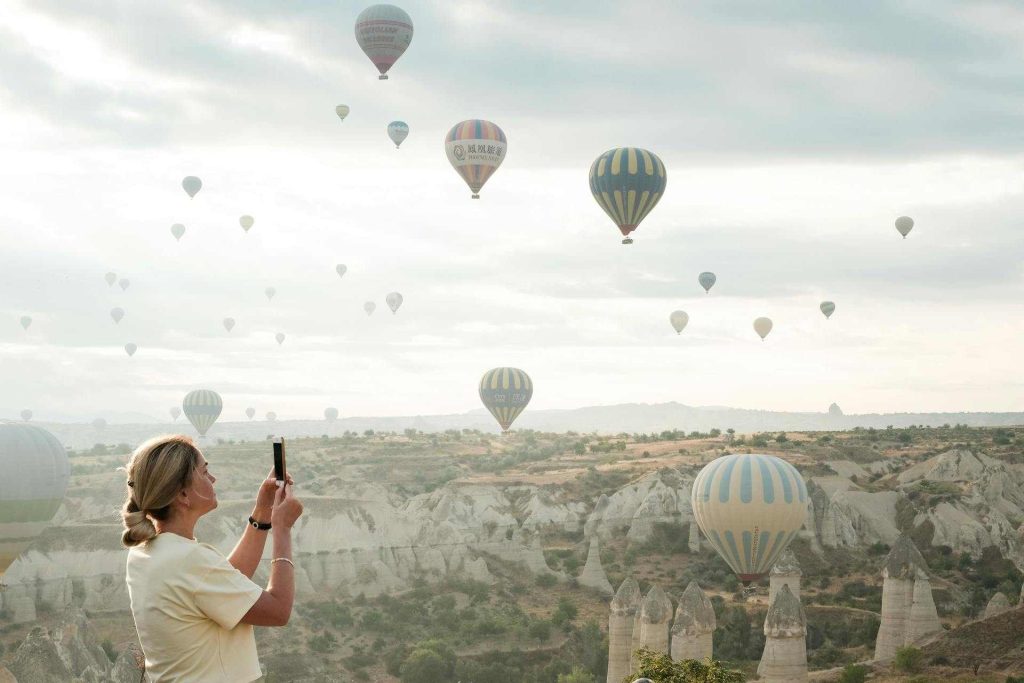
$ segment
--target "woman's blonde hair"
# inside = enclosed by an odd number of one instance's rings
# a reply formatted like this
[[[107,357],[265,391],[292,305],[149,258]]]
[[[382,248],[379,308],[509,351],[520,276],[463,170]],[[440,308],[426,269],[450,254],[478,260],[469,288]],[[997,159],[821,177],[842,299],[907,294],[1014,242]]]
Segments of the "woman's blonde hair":
[[[122,511],[123,522],[125,527],[122,537],[123,546],[130,547],[146,542],[158,534],[152,519],[164,521],[169,518],[173,501],[182,490],[188,487],[200,462],[200,452],[191,439],[183,435],[165,435],[148,440],[136,449],[127,465],[127,496]]]

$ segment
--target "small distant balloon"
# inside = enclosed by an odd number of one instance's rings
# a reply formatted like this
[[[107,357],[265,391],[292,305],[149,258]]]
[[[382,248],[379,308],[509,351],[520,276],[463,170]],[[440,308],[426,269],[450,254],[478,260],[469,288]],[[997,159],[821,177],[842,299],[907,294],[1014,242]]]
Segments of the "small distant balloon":
[[[478,387],[481,401],[498,422],[504,433],[508,432],[512,424],[523,411],[531,400],[533,391],[532,381],[525,371],[510,367],[500,367],[487,371],[482,377]]]
[[[130,286],[130,281],[126,278],[122,278],[118,283],[123,292],[125,290]]]
[[[254,218],[249,215],[243,215],[239,218],[239,222],[244,231],[248,232],[250,228],[254,225]]]
[[[92,421],[92,425],[94,429],[98,431],[102,431],[106,428],[107,424],[106,420],[102,418],[97,418]]]
[[[198,389],[189,392],[183,399],[182,407],[186,416],[201,436],[205,436],[210,427],[216,422],[223,409],[223,402],[221,397],[217,392],[207,389]]]
[[[670,322],[673,328],[676,330],[677,334],[681,333],[688,323],[689,317],[687,313],[680,310],[676,310],[670,314]]]
[[[507,141],[505,134],[496,124],[485,120],[466,120],[457,124],[450,130],[445,139],[445,148],[449,162],[471,189],[471,198],[479,199],[481,189],[502,163],[506,155]]]
[[[397,292],[391,292],[386,297],[386,303],[391,310],[394,315],[403,302],[403,296]]]
[[[170,230],[176,241],[180,241],[181,237],[184,235],[186,230],[184,224],[176,223],[171,226]]]
[[[129,355],[129,357],[133,356],[137,350],[137,345],[133,343],[127,343],[124,347],[125,352]]]
[[[344,264],[336,264],[336,271],[339,277],[344,277],[347,271],[347,266]]]
[[[116,307],[110,311],[110,315],[113,320],[117,324],[122,320],[125,314],[124,308]]]
[[[272,300],[276,293],[276,289],[272,287],[265,288],[265,294],[268,300]]]
[[[907,216],[899,216],[895,222],[895,227],[902,236],[905,239],[915,225],[913,219]]]
[[[256,411],[253,407],[248,407],[245,411],[245,413],[250,420],[253,419]]]
[[[830,318],[834,312],[836,308],[835,303],[830,301],[825,301],[820,304],[819,308],[826,318]]]
[[[364,303],[363,308],[368,316],[373,314],[376,308],[376,304],[372,301],[368,301]]]
[[[390,139],[395,143],[396,149],[399,149],[401,143],[405,140],[409,133],[409,127],[404,121],[392,121],[387,128],[387,133]]]
[[[267,412],[265,417],[268,422],[271,422],[276,421],[277,417],[276,413],[274,411],[270,411],[268,412]]]
[[[27,422],[31,420],[33,416],[33,410],[26,409],[21,411],[20,415],[23,421]]]
[[[370,7],[362,11],[357,18],[355,25],[355,37],[359,46],[379,71],[379,80],[388,80],[387,72],[404,53],[411,43],[414,31],[411,19],[407,13],[398,7],[387,4],[378,4]]]
[[[109,272],[105,274],[104,278],[108,285],[109,286],[113,286],[117,279],[117,274],[113,272]]]
[[[344,121],[350,111],[350,107],[346,105],[337,105],[335,109],[337,115],[341,121]]]
[[[699,273],[698,281],[707,294],[717,281],[716,275],[712,272],[706,272]]]
[[[20,323],[24,330],[27,330],[31,325],[33,321],[30,316],[22,316],[20,319]]]
[[[278,344],[281,345],[285,339],[285,334],[279,332],[275,336],[275,338]]]
[[[223,325],[227,332],[231,332],[235,325],[235,321],[232,317],[228,317],[223,320]]]
[[[774,326],[772,322],[768,317],[759,317],[754,321],[753,326],[756,332],[761,338],[763,342]]]
[[[325,419],[329,421],[333,421],[337,419],[339,415],[339,411],[333,407],[329,407],[324,410],[324,415]]]
[[[175,422],[181,414],[181,408],[176,406],[169,409],[169,413]]]
[[[202,181],[197,176],[187,176],[182,181],[182,187],[192,199],[199,192],[202,186]]]

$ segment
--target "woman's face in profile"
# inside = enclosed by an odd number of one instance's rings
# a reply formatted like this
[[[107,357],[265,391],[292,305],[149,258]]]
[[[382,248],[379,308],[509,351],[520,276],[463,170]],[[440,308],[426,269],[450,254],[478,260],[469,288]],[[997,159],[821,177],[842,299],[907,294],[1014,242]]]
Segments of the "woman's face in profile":
[[[200,460],[188,491],[190,501],[194,509],[203,514],[216,508],[218,504],[214,485],[216,479],[209,470],[209,465],[204,456],[200,454]]]

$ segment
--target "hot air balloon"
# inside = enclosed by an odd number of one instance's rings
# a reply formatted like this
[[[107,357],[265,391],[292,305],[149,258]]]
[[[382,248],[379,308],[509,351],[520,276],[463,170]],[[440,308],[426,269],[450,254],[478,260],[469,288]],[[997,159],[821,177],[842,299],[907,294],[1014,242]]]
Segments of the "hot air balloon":
[[[122,278],[118,283],[123,292],[124,291],[130,286],[130,282],[127,278]]]
[[[716,275],[712,272],[706,271],[699,274],[698,279],[699,284],[705,289],[707,294],[717,281]]]
[[[272,300],[272,299],[276,294],[276,289],[272,287],[265,288],[265,294],[268,300]]]
[[[54,436],[45,430],[32,425],[0,424],[0,463],[11,476],[0,477],[0,574],[2,574],[49,524],[62,503],[70,477],[70,469],[65,448]]]
[[[392,5],[382,4],[372,6],[364,10],[357,18],[355,26],[355,36],[358,44],[380,73],[379,80],[388,80],[387,72],[404,53],[409,46],[413,35],[413,25],[410,17],[404,10]]]
[[[895,226],[898,231],[903,237],[905,239],[914,226],[914,222],[913,219],[907,216],[899,216],[895,222]]]
[[[403,303],[403,296],[397,292],[391,292],[386,297],[386,302],[387,304],[394,314]]]
[[[392,121],[387,128],[387,133],[389,137],[395,144],[397,150],[400,146],[400,145],[409,134],[409,127],[405,122],[399,121]]]
[[[26,409],[21,411],[20,415],[23,421],[27,422],[31,420],[33,415],[33,410]]]
[[[214,391],[206,389],[198,389],[189,392],[183,399],[182,408],[186,416],[201,436],[205,436],[207,432],[217,420],[223,408],[223,402],[219,394]]]
[[[337,115],[341,121],[344,121],[350,111],[349,106],[345,105],[337,105],[335,109]]]
[[[124,347],[125,351],[130,357],[134,355],[138,348],[136,344],[132,343],[127,343]]]
[[[480,190],[505,159],[507,144],[505,133],[495,124],[484,120],[466,120],[455,125],[449,132],[445,140],[445,147],[449,162],[465,181],[471,190],[473,199],[478,199]]]
[[[109,286],[113,286],[117,279],[117,274],[113,272],[109,272],[105,274],[104,278],[108,285]]]
[[[97,431],[102,431],[106,428],[107,424],[106,420],[102,418],[97,418],[92,421],[93,428]]]
[[[270,422],[276,421],[277,417],[276,413],[272,411],[270,411],[266,413],[266,419],[269,423]]]
[[[336,264],[336,271],[339,277],[343,277],[347,271],[347,266],[343,264]]]
[[[754,321],[753,326],[755,330],[763,342],[767,335],[771,332],[773,325],[772,321],[766,317],[759,317]]]
[[[368,301],[364,303],[363,308],[368,316],[373,314],[377,305],[373,301]]]
[[[525,372],[516,368],[502,367],[490,370],[483,375],[479,387],[479,393],[481,400],[485,406],[497,420],[504,433],[508,432],[511,425],[531,400],[533,389],[531,380]]]
[[[775,456],[758,454],[732,454],[717,458],[699,471],[691,490],[691,505],[695,519],[710,543],[745,584],[766,575],[806,520],[808,495],[803,478],[792,465]]]
[[[248,232],[254,223],[254,218],[249,215],[242,215],[239,219],[239,223],[245,232]]]
[[[116,307],[110,310],[110,317],[114,320],[115,324],[118,324],[123,318],[125,314],[124,308]]]
[[[184,224],[176,223],[171,226],[170,230],[172,235],[175,237],[176,241],[180,241],[180,239],[184,234],[186,230]]]
[[[622,244],[631,244],[633,240],[629,236],[659,202],[664,193],[667,177],[664,165],[658,156],[644,149],[628,147],[609,150],[598,157],[591,166],[589,177],[591,191],[596,201],[619,228],[623,236]]]
[[[32,318],[29,316],[22,316],[20,319],[20,323],[24,330],[28,329],[32,323]]]
[[[674,329],[676,330],[677,334],[681,333],[688,323],[689,318],[687,313],[677,309],[670,314],[670,322]]]
[[[202,182],[199,177],[191,176],[187,176],[182,181],[182,187],[192,199],[199,192],[202,186]]]
[[[228,317],[223,320],[223,325],[228,332],[230,333],[235,325],[235,321],[232,317]]]
[[[279,332],[275,334],[275,338],[278,344],[281,345],[285,339],[286,337],[284,333]]]
[[[255,409],[252,407],[248,407],[245,412],[245,413],[250,420],[254,417],[255,413]]]
[[[834,312],[836,308],[835,303],[830,301],[825,301],[820,304],[819,308],[826,318],[830,318]]]
[[[339,412],[335,407],[329,407],[324,410],[324,415],[325,419],[329,421],[333,421],[338,418]]]
[[[169,412],[171,416],[173,421],[176,421],[181,414],[181,408],[176,406],[169,409]]]

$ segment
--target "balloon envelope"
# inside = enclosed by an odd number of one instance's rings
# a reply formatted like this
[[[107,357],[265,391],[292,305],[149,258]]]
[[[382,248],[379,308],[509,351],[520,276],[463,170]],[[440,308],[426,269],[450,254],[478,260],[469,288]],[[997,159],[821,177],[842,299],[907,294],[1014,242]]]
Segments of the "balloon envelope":
[[[110,315],[116,324],[120,322],[123,318],[125,314],[124,308],[116,307],[110,311]]]
[[[255,409],[251,407],[248,407],[245,412],[248,418],[251,419],[254,417],[255,413]]]
[[[336,271],[339,277],[343,277],[347,271],[347,266],[343,264],[336,264]]]
[[[271,411],[266,413],[266,420],[271,422],[276,420],[277,416],[275,412]]]
[[[223,408],[223,402],[219,394],[214,391],[206,389],[198,389],[190,392],[183,399],[182,408],[186,416],[201,436],[205,436],[207,432],[217,420]]]
[[[182,187],[192,199],[199,192],[202,186],[202,181],[197,176],[187,176],[182,181]]]
[[[117,279],[117,274],[113,272],[109,272],[105,274],[104,278],[108,285],[109,286],[113,286]]]
[[[363,308],[367,315],[372,315],[376,308],[376,304],[372,301],[368,301],[364,303]]]
[[[335,109],[336,113],[340,120],[344,121],[350,111],[349,106],[345,105],[337,105]]]
[[[396,149],[400,147],[400,145],[409,134],[409,127],[405,122],[399,121],[393,121],[388,126],[387,131],[389,138],[396,144]]]
[[[695,519],[710,543],[743,582],[748,582],[766,575],[806,520],[808,495],[803,478],[792,465],[775,456],[758,454],[733,454],[719,457],[707,465],[698,473],[691,490],[691,505]]]
[[[681,333],[688,323],[689,318],[687,313],[678,309],[670,314],[670,322],[674,329],[676,330],[677,334]]]
[[[279,332],[275,335],[275,339],[280,346],[286,338],[284,334]]]
[[[130,357],[134,355],[138,348],[136,344],[132,343],[127,343],[124,347],[125,351]]]
[[[490,370],[483,375],[479,387],[479,395],[484,405],[496,419],[504,432],[508,431],[511,425],[527,406],[532,397],[533,388],[531,379],[525,372],[516,368],[502,367]]]
[[[16,424],[0,424],[0,460],[5,472],[15,476],[0,477],[0,573],[4,572],[49,524],[63,501],[70,477],[70,469],[65,448],[52,434],[36,426]]]
[[[914,226],[914,222],[913,219],[907,216],[901,216],[896,219],[895,226],[898,231],[903,237],[905,239]]]
[[[169,409],[169,413],[175,422],[181,414],[181,408],[176,406]]]
[[[119,281],[119,285],[122,290],[123,291],[127,289],[130,285],[130,281],[126,278],[123,278]]]
[[[228,317],[223,320],[223,325],[228,332],[230,333],[235,325],[235,321],[232,317]]]
[[[180,241],[180,238],[184,235],[185,231],[185,225],[178,223],[171,226],[170,231],[177,241]]]
[[[391,292],[386,297],[386,302],[387,304],[394,314],[403,303],[403,296],[397,292]]]
[[[369,7],[358,15],[355,26],[355,36],[359,46],[380,72],[379,80],[386,80],[388,71],[403,54],[410,45],[414,30],[411,19],[405,11],[393,5],[382,4]]]
[[[33,415],[33,411],[26,409],[21,411],[20,415],[22,419],[26,422],[30,421]]]
[[[27,330],[32,323],[32,318],[29,316],[22,316],[20,319],[20,323],[24,330]]]
[[[479,191],[504,160],[507,146],[505,133],[494,123],[483,120],[466,120],[455,125],[449,132],[445,139],[445,146],[448,160],[472,191],[472,198],[479,198]]]
[[[629,236],[659,202],[666,188],[667,176],[665,166],[657,155],[644,149],[628,147],[609,150],[599,156],[592,164],[589,175],[590,187],[594,199],[618,227],[624,237],[623,244],[631,243]]]
[[[759,317],[754,321],[753,326],[755,330],[762,340],[763,341],[773,328],[773,323],[769,318],[763,317]]]
[[[716,275],[712,272],[706,272],[699,273],[698,282],[707,293],[717,281]]]
[[[272,300],[276,293],[276,289],[272,287],[269,287],[265,289],[265,294],[268,299],[268,300]]]
[[[825,301],[820,304],[819,308],[826,318],[830,318],[830,316],[835,312],[836,306],[834,302],[829,301]]]
[[[329,407],[324,410],[324,415],[326,420],[331,421],[337,419],[339,412],[335,407]]]
[[[239,218],[239,222],[244,231],[248,232],[254,223],[254,218],[249,215],[243,215]]]

